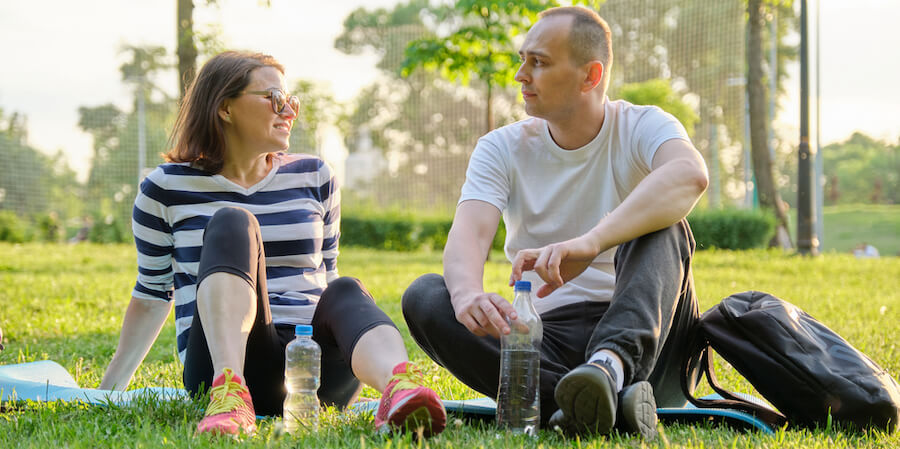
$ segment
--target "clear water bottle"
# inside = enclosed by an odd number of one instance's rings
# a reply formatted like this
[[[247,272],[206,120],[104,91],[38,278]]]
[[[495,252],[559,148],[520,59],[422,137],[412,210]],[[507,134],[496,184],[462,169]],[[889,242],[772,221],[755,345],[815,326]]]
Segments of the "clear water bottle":
[[[319,407],[317,392],[320,382],[321,348],[312,338],[312,325],[297,325],[295,329],[295,338],[286,346],[285,375],[285,383],[287,394],[284,403],[283,417],[284,431],[291,433],[303,428],[314,432],[317,428]]]
[[[540,389],[539,369],[542,334],[542,326],[540,318],[535,309],[531,297],[531,282],[518,280],[515,284],[515,298],[513,304],[518,319],[509,321],[511,332],[501,337],[501,359],[497,413],[498,425],[509,429],[514,432],[535,435],[539,427],[540,415],[539,393]]]

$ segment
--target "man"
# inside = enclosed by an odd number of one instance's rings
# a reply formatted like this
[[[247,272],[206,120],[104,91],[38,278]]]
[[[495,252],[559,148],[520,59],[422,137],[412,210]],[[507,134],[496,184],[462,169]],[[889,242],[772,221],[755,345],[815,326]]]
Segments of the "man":
[[[572,430],[608,434],[618,421],[620,428],[652,438],[656,431],[656,406],[679,406],[685,403],[679,377],[685,366],[683,350],[691,327],[699,315],[690,268],[694,242],[685,219],[708,184],[705,165],[680,122],[658,108],[607,100],[606,94],[612,60],[609,26],[594,12],[577,6],[545,10],[527,35],[520,51],[522,63],[516,75],[530,118],[501,128],[481,137],[473,153],[443,257],[444,277],[432,273],[418,278],[403,295],[403,311],[413,337],[428,355],[473,389],[489,396],[497,396],[499,365],[499,335],[509,333],[508,319],[517,318],[512,307],[500,294],[483,291],[484,261],[502,213],[507,230],[505,252],[513,264],[510,282],[524,278],[538,286],[535,304],[544,326],[540,371],[542,422]]]

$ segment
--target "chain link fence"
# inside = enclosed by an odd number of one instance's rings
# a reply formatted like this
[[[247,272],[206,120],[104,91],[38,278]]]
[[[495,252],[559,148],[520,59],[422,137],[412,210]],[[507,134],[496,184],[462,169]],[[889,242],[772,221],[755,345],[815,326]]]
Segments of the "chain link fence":
[[[420,70],[405,78],[397,70],[407,43],[428,30],[421,24],[380,27],[380,75],[374,83],[362,89],[352,101],[338,107],[312,83],[298,82],[297,87],[312,105],[332,105],[328,115],[310,111],[302,115],[292,137],[292,151],[319,154],[335,166],[343,181],[344,211],[397,210],[409,213],[450,216],[455,208],[469,155],[486,128],[486,88],[475,80],[465,87]],[[697,117],[689,132],[709,165],[712,180],[706,200],[711,207],[743,203],[747,184],[745,155],[747,120],[745,74],[746,20],[743,0],[606,0],[598,10],[612,27],[614,60],[609,97],[615,100],[627,86],[663,79]],[[87,179],[83,184],[65,164],[63,155],[48,156],[26,144],[25,118],[0,110],[0,209],[37,221],[44,220],[61,229],[59,238],[80,238],[90,228],[97,240],[129,238],[131,206],[140,178],[162,161],[176,110],[174,98],[149,86],[138,86],[130,111],[108,105],[81,107],[79,126],[93,137],[93,159]],[[494,88],[492,108],[496,127],[525,117],[517,88]],[[336,41],[339,50],[351,52]]]

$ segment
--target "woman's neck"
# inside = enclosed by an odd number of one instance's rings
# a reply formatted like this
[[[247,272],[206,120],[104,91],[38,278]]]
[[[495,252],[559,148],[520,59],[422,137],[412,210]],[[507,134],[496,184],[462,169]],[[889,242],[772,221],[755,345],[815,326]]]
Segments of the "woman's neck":
[[[271,153],[256,154],[251,157],[241,157],[237,155],[226,156],[222,170],[220,174],[229,180],[245,188],[248,188],[256,184],[266,177],[271,169],[272,165]]]

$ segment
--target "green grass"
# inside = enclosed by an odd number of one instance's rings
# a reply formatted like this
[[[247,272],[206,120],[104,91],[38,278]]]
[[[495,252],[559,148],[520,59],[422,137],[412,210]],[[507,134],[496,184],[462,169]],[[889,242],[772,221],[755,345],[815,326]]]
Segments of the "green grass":
[[[876,247],[882,256],[900,256],[900,205],[852,205],[829,206],[825,208],[824,213],[825,222],[823,251],[849,252],[862,242],[866,242]]]
[[[116,346],[120,323],[134,282],[135,256],[132,246],[0,244],[0,321],[7,349],[0,354],[0,365],[50,359],[65,365],[83,387],[96,387]],[[834,329],[896,376],[900,373],[900,292],[900,257],[860,261],[847,254],[831,253],[811,260],[773,251],[734,252],[706,251],[696,254],[695,277],[703,311],[728,294],[749,289],[767,291],[795,303]],[[8,403],[0,413],[0,447],[250,447],[420,447],[411,435],[383,436],[372,432],[371,417],[327,411],[318,434],[283,435],[276,421],[263,421],[258,436],[242,442],[191,436],[204,404],[145,401],[126,407],[100,407],[69,403]],[[574,441],[544,430],[537,440],[503,435],[491,425],[451,422],[447,431],[424,442],[423,447],[668,447],[692,448],[713,447],[765,448],[900,447],[900,435],[842,433],[834,430],[780,432],[774,437],[736,432],[715,426],[662,426],[663,438],[649,444],[623,435]],[[409,334],[399,310],[399,299],[405,287],[420,274],[440,271],[440,253],[396,253],[347,248],[340,257],[340,273],[361,278],[404,335]],[[181,386],[181,367],[175,355],[173,323],[170,319],[132,383],[132,388],[147,386]],[[435,389],[446,399],[465,399],[479,396],[427,359],[407,335],[406,343],[412,358],[420,363]],[[498,252],[487,266],[486,288],[512,295],[506,284],[509,268]],[[750,393],[752,388],[727,366],[719,366],[720,380],[731,389]],[[367,388],[362,395],[374,398],[379,394]]]

